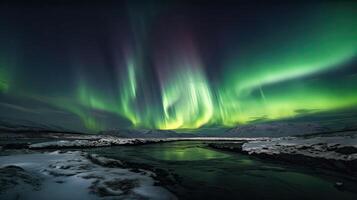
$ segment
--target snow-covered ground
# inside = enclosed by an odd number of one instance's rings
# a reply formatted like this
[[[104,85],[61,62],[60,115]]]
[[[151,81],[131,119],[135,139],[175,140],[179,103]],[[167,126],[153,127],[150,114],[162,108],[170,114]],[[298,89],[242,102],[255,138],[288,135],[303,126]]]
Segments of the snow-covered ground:
[[[162,199],[176,199],[176,197],[164,188],[155,184],[157,182],[152,178],[156,175],[152,172],[144,170],[131,170],[123,167],[120,161],[106,158],[95,155],[90,155],[79,151],[62,153],[57,151],[49,153],[41,153],[4,156],[0,157],[0,199],[64,199]]]
[[[112,136],[102,136],[102,138],[94,140],[93,139],[87,140],[89,139],[73,140],[65,140],[45,142],[37,143],[29,145],[29,149],[46,149],[50,148],[54,149],[59,148],[57,149],[64,148],[82,148],[103,147],[109,146],[128,145],[133,145],[153,143],[163,142],[178,141],[246,141],[265,140],[269,138],[234,138],[212,137],[193,137],[183,138],[184,137],[175,138],[120,138]]]
[[[340,171],[345,173],[357,175],[357,135],[351,133],[351,135],[308,137],[284,137],[242,142],[233,142],[213,143],[209,144],[210,147],[218,149],[232,151],[250,155],[265,159],[269,159],[277,161],[282,161],[295,164],[306,165]]]
[[[242,144],[242,151],[246,152],[249,154],[269,154],[267,155],[281,154],[302,155],[310,157],[319,158],[338,160],[342,160],[346,161],[357,160],[357,138],[353,136],[336,136],[332,137],[322,137],[304,138],[294,137],[272,138],[268,140],[260,141],[253,141]]]

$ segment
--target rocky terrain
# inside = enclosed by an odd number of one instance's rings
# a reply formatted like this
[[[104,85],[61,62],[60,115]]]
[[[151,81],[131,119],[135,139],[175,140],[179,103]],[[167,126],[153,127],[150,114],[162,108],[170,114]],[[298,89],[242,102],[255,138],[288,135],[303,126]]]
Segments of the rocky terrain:
[[[345,173],[357,174],[357,134],[348,134],[350,135],[334,136],[328,136],[320,137],[322,136],[310,137],[288,137],[272,138],[264,140],[260,140],[244,142],[222,143],[213,143],[209,146],[218,149],[233,151],[242,153],[266,159],[271,159],[277,161],[282,161],[290,163],[322,167],[341,171]]]
[[[36,134],[31,134],[30,138],[28,134],[9,139],[0,137],[0,149],[54,149],[77,148],[86,148],[105,147],[125,145],[139,145],[155,143],[163,142],[182,141],[244,141],[263,140],[268,138],[245,138],[211,137],[187,137],[153,138],[124,138],[111,135],[94,135],[82,134],[52,133],[50,134],[46,134],[43,138],[40,134],[40,136],[36,136]],[[44,142],[39,142],[39,140],[44,140]]]
[[[0,199],[109,199],[177,199],[174,195],[159,185],[155,179],[156,174],[147,170],[127,168],[125,164],[118,160],[111,159],[77,151],[73,152],[62,152],[56,151],[54,152],[14,155],[1,157],[0,162]]]

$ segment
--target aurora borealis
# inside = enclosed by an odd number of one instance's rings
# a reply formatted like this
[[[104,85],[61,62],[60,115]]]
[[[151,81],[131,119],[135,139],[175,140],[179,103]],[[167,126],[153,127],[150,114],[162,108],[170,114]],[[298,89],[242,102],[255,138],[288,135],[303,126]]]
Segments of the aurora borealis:
[[[79,3],[29,4],[4,3],[0,5],[0,98],[1,106],[10,106],[20,119],[28,107],[37,113],[39,119],[54,119],[53,115],[67,117],[72,114],[86,129],[94,131],[123,127],[161,129],[194,129],[219,126],[230,127],[262,120],[278,120],[317,113],[357,108],[357,3],[351,1],[305,2],[286,3],[282,2],[266,3],[197,3],[163,2],[133,3],[125,2],[97,3],[83,5]],[[46,105],[46,112],[33,104]],[[58,116],[54,121],[61,126]]]

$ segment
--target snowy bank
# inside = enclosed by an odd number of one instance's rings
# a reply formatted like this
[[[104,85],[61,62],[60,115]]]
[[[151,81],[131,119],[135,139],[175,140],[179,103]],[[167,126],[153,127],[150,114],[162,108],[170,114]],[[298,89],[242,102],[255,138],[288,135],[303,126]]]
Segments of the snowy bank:
[[[314,137],[310,138],[298,137],[290,137],[272,138],[265,140],[259,140],[246,142],[220,143],[210,144],[209,146],[213,148],[238,152],[262,158],[272,159],[278,161],[282,161],[306,165],[320,166],[326,168],[343,171],[343,172],[357,174],[357,137],[353,136]]]
[[[309,157],[329,159],[347,161],[357,160],[357,138],[351,136],[349,137],[326,137],[302,138],[293,137],[275,138],[263,141],[255,141],[244,143],[241,149],[249,154],[268,154],[270,155],[279,154],[304,155]]]
[[[157,181],[154,181],[155,173],[145,170],[133,170],[124,168],[120,161],[80,152],[70,152],[60,153],[58,151],[50,153],[42,153],[5,156],[0,157],[0,199],[109,199],[175,199],[177,198],[164,188],[157,185]]]
[[[65,140],[45,142],[32,144],[27,147],[30,149],[51,149],[74,148],[85,148],[104,147],[124,145],[137,145],[155,143],[163,142],[182,141],[255,141],[257,140],[261,141],[269,138],[232,138],[210,137],[199,137],[177,138],[120,138],[112,136],[102,136],[102,138],[95,140],[89,140],[85,139],[79,140]]]

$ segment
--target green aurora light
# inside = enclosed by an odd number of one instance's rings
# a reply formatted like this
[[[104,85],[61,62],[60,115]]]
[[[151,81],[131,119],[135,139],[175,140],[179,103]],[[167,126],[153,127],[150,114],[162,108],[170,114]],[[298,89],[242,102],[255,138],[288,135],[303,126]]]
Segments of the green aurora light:
[[[356,4],[324,4],[316,8],[306,11],[302,19],[291,20],[290,23],[267,29],[263,37],[252,37],[251,41],[240,44],[230,44],[229,51],[225,53],[220,66],[215,67],[222,69],[219,77],[215,77],[215,83],[211,82],[212,78],[196,44],[190,36],[177,34],[176,39],[180,45],[175,44],[161,56],[152,58],[151,69],[146,68],[146,57],[153,56],[146,49],[151,47],[147,39],[149,33],[148,20],[142,20],[145,25],[141,26],[137,24],[132,26],[136,42],[131,50],[125,49],[122,62],[116,65],[119,70],[113,70],[114,80],[110,92],[99,89],[95,86],[100,80],[92,80],[83,73],[76,79],[76,85],[69,95],[41,98],[46,95],[33,95],[54,106],[68,111],[78,116],[89,130],[103,130],[105,126],[92,111],[102,111],[127,119],[134,128],[175,129],[195,129],[205,126],[234,126],[258,120],[274,120],[294,117],[305,114],[357,107],[357,74],[344,74],[332,78],[320,75],[334,72],[343,69],[357,57],[357,20]],[[0,92],[11,90],[6,66],[0,63]],[[156,79],[153,87],[147,77],[147,71],[153,71]],[[17,91],[11,91],[13,95]]]

